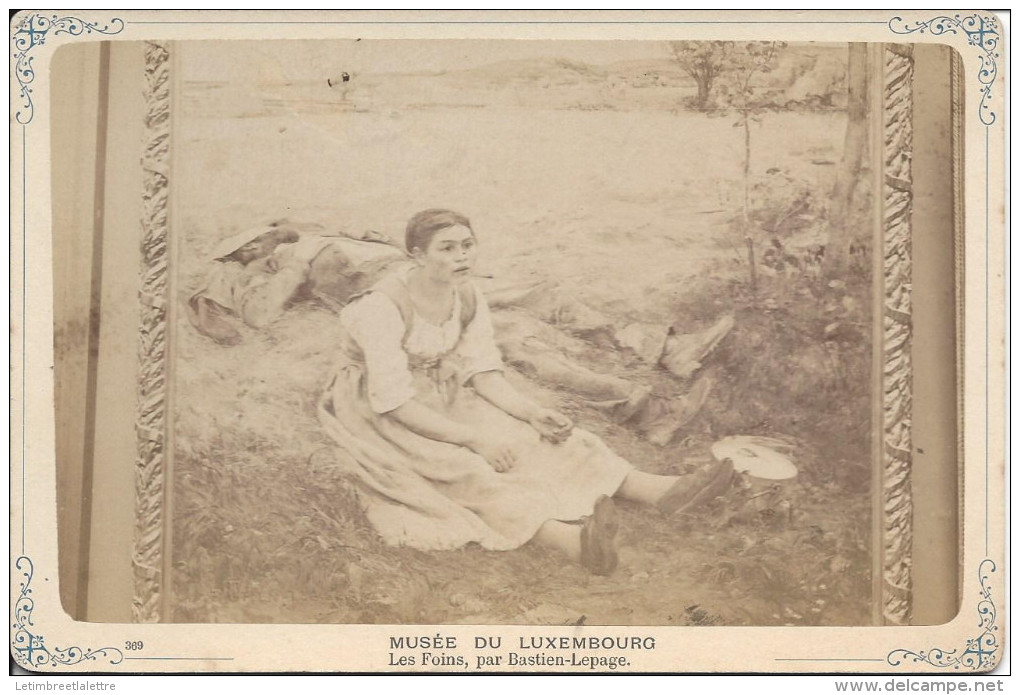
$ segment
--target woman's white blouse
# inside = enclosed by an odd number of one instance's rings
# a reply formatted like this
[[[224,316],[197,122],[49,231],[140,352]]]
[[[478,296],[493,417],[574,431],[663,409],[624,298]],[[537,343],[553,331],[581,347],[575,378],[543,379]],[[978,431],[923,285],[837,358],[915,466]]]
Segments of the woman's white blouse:
[[[398,408],[417,394],[412,369],[438,366],[440,360],[446,368],[452,367],[460,385],[465,385],[477,373],[503,370],[502,358],[495,343],[490,311],[482,294],[475,287],[476,309],[472,319],[462,331],[460,297],[457,292],[450,316],[441,326],[431,323],[414,311],[411,316],[412,326],[409,332],[396,305],[383,291],[371,292],[348,305],[341,313],[341,322],[363,351],[367,375],[367,397],[372,410],[378,413],[386,413]]]

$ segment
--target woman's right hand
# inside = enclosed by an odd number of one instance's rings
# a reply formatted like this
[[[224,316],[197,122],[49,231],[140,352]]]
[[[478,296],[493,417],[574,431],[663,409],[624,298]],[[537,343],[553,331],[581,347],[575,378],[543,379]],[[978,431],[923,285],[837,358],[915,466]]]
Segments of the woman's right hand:
[[[467,443],[467,448],[484,458],[489,465],[497,472],[505,472],[511,469],[517,463],[519,446],[511,437],[489,437]]]

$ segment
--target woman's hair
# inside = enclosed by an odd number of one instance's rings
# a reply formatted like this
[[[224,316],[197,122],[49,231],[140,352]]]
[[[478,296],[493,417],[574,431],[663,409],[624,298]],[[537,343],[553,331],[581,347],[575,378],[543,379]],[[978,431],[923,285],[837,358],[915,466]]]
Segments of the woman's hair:
[[[408,221],[405,234],[405,247],[408,253],[412,252],[414,248],[427,249],[429,244],[436,233],[449,227],[462,226],[474,233],[469,220],[462,214],[446,209],[429,209],[417,213]]]

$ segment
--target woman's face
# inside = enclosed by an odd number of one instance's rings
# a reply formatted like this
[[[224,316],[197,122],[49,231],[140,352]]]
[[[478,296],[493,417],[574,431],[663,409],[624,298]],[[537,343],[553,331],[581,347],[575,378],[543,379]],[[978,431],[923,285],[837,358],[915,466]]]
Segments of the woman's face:
[[[469,277],[474,265],[477,249],[476,241],[471,230],[466,227],[458,225],[440,230],[435,234],[424,252],[417,248],[413,254],[428,277],[434,281],[459,284]]]

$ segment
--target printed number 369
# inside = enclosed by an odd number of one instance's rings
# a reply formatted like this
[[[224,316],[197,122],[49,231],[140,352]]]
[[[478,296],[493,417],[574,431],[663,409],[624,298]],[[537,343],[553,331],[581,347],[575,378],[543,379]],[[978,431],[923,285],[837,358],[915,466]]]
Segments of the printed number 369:
[[[125,641],[125,649],[133,651],[136,650],[142,650],[144,646],[144,642],[140,640],[138,641]]]

